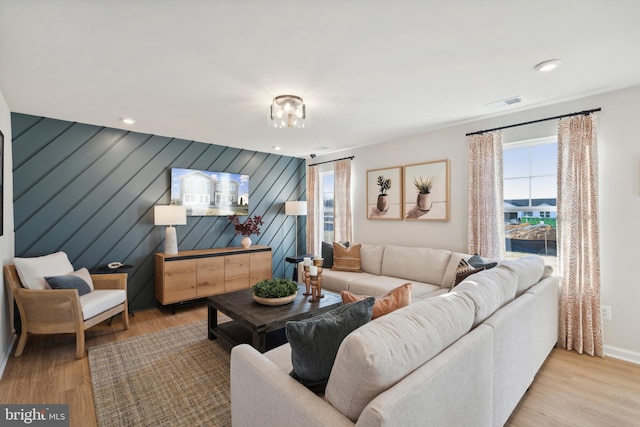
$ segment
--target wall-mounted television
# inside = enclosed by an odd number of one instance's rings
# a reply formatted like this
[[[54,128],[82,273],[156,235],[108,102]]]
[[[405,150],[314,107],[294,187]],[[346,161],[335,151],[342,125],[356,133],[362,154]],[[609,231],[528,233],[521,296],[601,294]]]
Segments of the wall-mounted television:
[[[235,214],[240,215],[249,215],[249,175],[178,168],[171,168],[171,204],[186,206],[188,216],[226,216]]]

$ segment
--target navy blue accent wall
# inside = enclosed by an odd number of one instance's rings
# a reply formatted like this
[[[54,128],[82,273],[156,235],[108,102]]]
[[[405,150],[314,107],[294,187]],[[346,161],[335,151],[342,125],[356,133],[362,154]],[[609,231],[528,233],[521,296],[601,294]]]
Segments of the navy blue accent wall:
[[[273,277],[292,276],[292,265],[284,262],[284,258],[295,253],[295,232],[298,232],[298,253],[304,253],[306,217],[299,217],[297,231],[294,217],[284,215],[284,202],[288,200],[305,200],[306,170],[303,159],[78,123],[12,113],[15,231],[16,257],[40,256],[60,250],[65,252],[76,269],[83,267],[91,269],[113,261],[135,265],[129,272],[129,300],[132,311],[157,306],[154,294],[154,253],[163,251],[164,226],[153,226],[153,206],[170,204],[170,167],[177,167],[246,174],[250,175],[250,215],[262,215],[264,222],[259,236],[252,236],[253,243],[273,247]],[[236,236],[226,217],[188,217],[186,225],[177,227],[179,250],[239,246],[241,236]]]

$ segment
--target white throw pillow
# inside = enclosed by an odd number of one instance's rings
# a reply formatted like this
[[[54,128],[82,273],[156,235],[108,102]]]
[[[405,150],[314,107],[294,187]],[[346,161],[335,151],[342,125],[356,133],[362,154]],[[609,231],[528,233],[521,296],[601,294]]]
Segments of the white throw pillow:
[[[44,256],[28,258],[20,258],[16,257],[13,261],[22,284],[25,288],[36,290],[50,289],[50,287],[44,278],[46,276],[57,276],[72,273],[74,269],[68,258],[67,254],[63,252],[57,252],[52,254]]]
[[[88,284],[92,291],[94,290],[94,286],[89,270],[86,268],[82,268],[78,270],[71,273],[69,274],[79,277],[85,281]]]

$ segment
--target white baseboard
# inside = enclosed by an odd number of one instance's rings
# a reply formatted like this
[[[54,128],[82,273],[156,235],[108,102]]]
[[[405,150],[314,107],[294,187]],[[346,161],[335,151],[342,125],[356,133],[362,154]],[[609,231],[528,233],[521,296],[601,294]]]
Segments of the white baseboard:
[[[604,349],[605,351],[605,356],[626,361],[637,364],[640,364],[640,353],[620,348],[608,345],[605,345]]]
[[[17,338],[18,337],[14,334],[13,333],[13,337],[10,341],[7,347],[2,355],[2,358],[0,362],[0,378],[2,378],[4,371],[12,351],[15,342]]]

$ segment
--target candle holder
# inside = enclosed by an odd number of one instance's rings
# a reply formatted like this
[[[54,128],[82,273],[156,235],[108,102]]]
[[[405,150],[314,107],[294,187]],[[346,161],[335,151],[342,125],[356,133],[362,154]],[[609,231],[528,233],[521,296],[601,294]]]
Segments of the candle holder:
[[[304,268],[305,284],[306,289],[303,295],[308,296],[312,295],[311,288],[310,266],[306,265],[302,267]]]
[[[310,280],[312,289],[312,295],[308,302],[316,302],[321,301],[319,300],[325,296],[322,293],[322,264],[323,260],[321,259],[314,259],[314,266],[316,267],[317,275],[313,276],[310,276]]]

